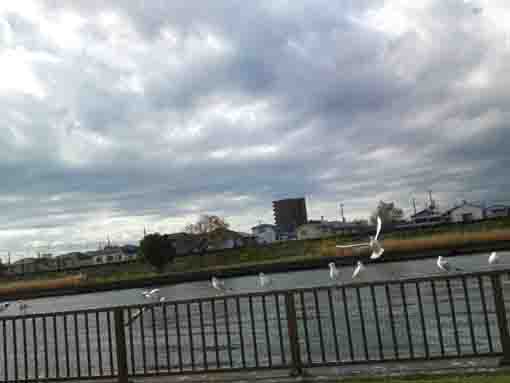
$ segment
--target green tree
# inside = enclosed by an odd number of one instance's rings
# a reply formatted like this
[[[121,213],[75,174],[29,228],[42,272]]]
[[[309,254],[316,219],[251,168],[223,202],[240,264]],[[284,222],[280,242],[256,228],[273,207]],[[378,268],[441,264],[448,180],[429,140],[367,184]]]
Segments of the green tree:
[[[228,229],[230,225],[226,221],[225,219],[218,216],[212,215],[202,215],[196,223],[187,225],[184,230],[186,233],[193,234],[203,234],[212,232],[217,229]]]
[[[403,219],[403,209],[399,208],[392,202],[387,203],[383,201],[379,201],[379,203],[375,211],[371,214],[370,220],[372,224],[376,224],[378,215],[381,219],[383,227],[393,226],[394,225]]]
[[[144,259],[159,272],[162,272],[167,264],[173,261],[176,254],[176,250],[173,242],[167,234],[162,235],[158,233],[153,233],[145,236],[140,243],[140,252]]]

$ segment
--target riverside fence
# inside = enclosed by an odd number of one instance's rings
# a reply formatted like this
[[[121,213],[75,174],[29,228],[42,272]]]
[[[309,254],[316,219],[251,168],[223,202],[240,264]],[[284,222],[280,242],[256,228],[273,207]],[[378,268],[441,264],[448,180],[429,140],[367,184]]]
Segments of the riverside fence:
[[[287,369],[299,374],[303,369],[321,366],[496,356],[504,363],[510,362],[510,341],[505,300],[509,270],[461,274],[290,290],[271,291],[141,305],[41,314],[0,317],[0,378],[2,382],[56,381],[114,378],[126,383],[129,377],[268,369]]]

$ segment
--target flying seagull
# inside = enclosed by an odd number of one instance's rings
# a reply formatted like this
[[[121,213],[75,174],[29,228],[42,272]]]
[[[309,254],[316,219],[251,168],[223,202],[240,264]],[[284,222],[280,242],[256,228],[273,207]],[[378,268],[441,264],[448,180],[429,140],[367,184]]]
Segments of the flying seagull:
[[[261,288],[269,286],[272,282],[271,278],[267,276],[262,272],[260,272],[258,276],[258,283]]]
[[[499,256],[496,252],[492,252],[489,257],[488,259],[488,263],[491,265],[499,263]]]
[[[358,260],[357,265],[352,275],[352,278],[355,279],[361,272],[365,270],[365,268],[364,264],[360,261],[359,262]]]
[[[437,264],[438,268],[445,272],[458,271],[462,271],[462,269],[450,265],[450,264],[446,259],[441,256],[439,256],[437,260]]]
[[[370,258],[374,260],[380,258],[384,251],[378,240],[381,230],[382,222],[379,216],[377,218],[377,228],[375,237],[370,236],[370,240],[368,243],[364,243],[345,245],[337,245],[336,248],[344,248],[365,247],[369,247],[372,251]]]
[[[230,288],[226,288],[224,282],[218,278],[214,276],[213,276],[211,280],[211,281],[213,288],[222,292],[228,291],[232,291],[232,289]]]
[[[329,275],[330,279],[334,281],[338,281],[340,277],[340,271],[336,266],[334,262],[330,262],[328,265],[329,267]]]

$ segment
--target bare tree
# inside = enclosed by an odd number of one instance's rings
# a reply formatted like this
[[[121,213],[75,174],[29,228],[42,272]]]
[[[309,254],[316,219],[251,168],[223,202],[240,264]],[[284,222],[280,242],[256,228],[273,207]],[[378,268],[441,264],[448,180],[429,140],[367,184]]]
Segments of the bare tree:
[[[230,225],[225,221],[225,219],[218,216],[212,215],[201,215],[199,219],[195,224],[191,223],[187,225],[184,229],[185,233],[196,234],[200,234],[209,233],[215,230],[220,228],[224,229],[228,229]]]

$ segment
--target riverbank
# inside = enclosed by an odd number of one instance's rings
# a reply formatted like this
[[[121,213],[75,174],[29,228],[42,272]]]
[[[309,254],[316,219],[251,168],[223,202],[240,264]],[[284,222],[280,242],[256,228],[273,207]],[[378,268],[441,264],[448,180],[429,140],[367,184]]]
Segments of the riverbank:
[[[333,250],[300,256],[223,265],[192,269],[188,271],[170,271],[160,274],[145,270],[146,265],[134,265],[135,272],[120,272],[105,276],[87,276],[83,275],[67,276],[57,276],[53,278],[5,283],[0,286],[0,297],[1,301],[99,292],[122,289],[139,288],[208,280],[214,275],[226,278],[238,277],[260,273],[279,273],[311,269],[326,268],[329,262],[334,262],[339,266],[352,266],[360,259],[368,261],[369,254],[367,250],[355,253],[342,251],[337,252],[334,241],[332,245]],[[386,250],[383,258],[371,262],[380,263],[408,261],[446,256],[459,256],[465,254],[488,253],[492,251],[510,250],[510,230],[484,233],[473,233],[469,235],[437,235],[429,238],[402,240],[387,239],[382,243]]]

